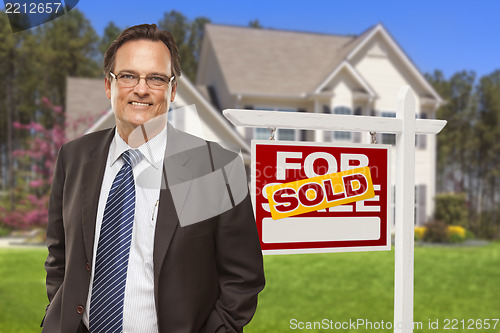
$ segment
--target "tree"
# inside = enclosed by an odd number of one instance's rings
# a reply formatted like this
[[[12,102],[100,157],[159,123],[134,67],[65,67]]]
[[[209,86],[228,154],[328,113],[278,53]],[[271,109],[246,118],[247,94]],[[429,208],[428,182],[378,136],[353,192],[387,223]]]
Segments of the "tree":
[[[256,20],[249,21],[248,26],[252,28],[263,29],[263,27],[260,23],[258,19],[254,19]]]
[[[482,77],[477,84],[474,72],[461,71],[455,74],[448,80],[438,71],[426,76],[436,90],[448,102],[437,111],[437,118],[445,119],[449,122],[437,138],[438,142],[438,166],[437,171],[438,191],[462,192],[466,193],[469,222],[469,226],[475,234],[484,237],[500,237],[500,225],[498,221],[500,185],[498,180],[500,175],[500,71],[496,70],[493,74]]]
[[[99,47],[98,45],[100,55],[103,56],[106,51],[114,40],[118,37],[122,30],[117,26],[116,26],[114,22],[109,22],[107,26],[105,28],[103,36],[99,42]]]
[[[6,185],[9,189],[9,206],[15,208],[15,200],[14,189],[15,185],[14,170],[15,163],[13,152],[16,148],[19,141],[28,136],[14,132],[12,126],[14,121],[26,122],[31,119],[36,109],[33,102],[37,97],[35,85],[40,81],[40,69],[37,62],[39,56],[36,35],[37,29],[12,34],[7,15],[0,15],[0,64],[0,87],[0,110],[2,115],[0,125],[0,143],[2,159],[7,160],[7,168]]]
[[[481,78],[477,89],[479,113],[479,120],[477,125],[478,135],[481,139],[477,151],[477,158],[481,179],[481,187],[485,193],[480,193],[481,197],[478,203],[478,208],[480,212],[484,209],[490,210],[492,214],[482,223],[486,223],[485,229],[496,228],[497,234],[500,230],[497,222],[498,200],[500,170],[500,69],[491,74]],[[496,222],[496,227],[489,225]]]
[[[169,31],[173,35],[178,47],[182,68],[183,75],[187,76],[191,81],[195,80],[198,64],[200,51],[204,33],[204,26],[211,21],[208,18],[200,17],[191,22],[181,13],[173,10],[171,12],[165,13],[163,19],[159,21],[158,26],[160,29]]]
[[[42,94],[48,97],[55,105],[65,105],[65,97],[66,79],[68,76],[87,77],[99,77],[101,71],[99,63],[95,60],[98,58],[98,46],[99,38],[89,21],[78,9],[74,8],[69,12],[62,16],[42,26],[41,37],[40,35],[42,51],[44,56],[42,61],[46,67],[44,73],[44,81],[40,84],[48,88]]]
[[[169,31],[173,35],[179,50],[186,40],[187,41],[189,30],[190,25],[187,18],[181,13],[173,10],[171,12],[165,13],[163,19],[159,21],[158,25],[160,29]]]
[[[13,34],[11,30],[7,15],[0,15],[0,80],[0,120],[0,156],[3,161],[8,161],[6,175],[2,174],[4,188],[8,188],[10,195],[9,207],[14,210],[16,203],[14,191],[21,179],[16,180],[14,174],[14,167],[20,168],[18,158],[13,154],[14,150],[21,148],[24,142],[33,135],[31,131],[13,131],[12,123],[27,124],[34,122],[39,123],[49,130],[56,124],[63,125],[63,116],[48,111],[42,107],[41,96],[47,96],[58,105],[65,105],[66,77],[70,75],[75,76],[99,76],[99,66],[95,59],[98,37],[82,13],[75,9],[66,14],[42,26]]]
[[[203,17],[197,17],[191,24],[189,36],[188,41],[188,48],[192,54],[191,62],[187,62],[184,67],[188,68],[188,77],[194,82],[196,76],[198,65],[200,59],[200,55],[204,34],[204,28],[206,24],[210,23],[210,19]]]
[[[13,151],[12,142],[12,120],[13,114],[12,105],[6,98],[12,98],[12,79],[13,75],[12,70],[13,53],[15,41],[10,30],[10,25],[7,16],[3,10],[0,14],[0,62],[3,66],[0,66],[0,85],[3,87],[0,91],[0,111],[2,116],[0,120],[0,140],[2,155],[2,160],[7,160],[7,171],[6,182],[4,182],[2,188],[10,188],[14,180],[13,175],[13,161],[11,156]],[[14,204],[13,190],[9,190],[10,205]]]
[[[437,137],[438,147],[438,163],[437,168],[438,190],[445,191],[464,192],[466,188],[470,188],[470,184],[466,185],[465,182],[470,181],[471,169],[470,159],[476,144],[473,137],[474,131],[473,127],[475,114],[474,91],[475,73],[463,71],[455,74],[448,81],[444,78],[443,73],[439,71],[435,71],[432,75],[426,75],[427,80],[431,82],[436,91],[448,102],[437,110],[437,119],[448,119],[448,124]],[[459,172],[455,172],[458,168]]]

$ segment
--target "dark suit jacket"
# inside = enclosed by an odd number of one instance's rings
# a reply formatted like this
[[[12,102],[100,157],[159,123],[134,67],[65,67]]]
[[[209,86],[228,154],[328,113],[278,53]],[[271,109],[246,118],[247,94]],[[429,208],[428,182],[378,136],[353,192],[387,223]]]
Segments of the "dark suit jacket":
[[[219,145],[211,144],[209,150],[205,141],[177,130],[168,124],[165,164],[168,175],[164,172],[157,219],[154,244],[154,292],[159,328],[159,332],[240,332],[251,319],[257,306],[257,294],[265,287],[262,258],[251,202],[248,193],[225,211],[197,223],[181,226],[169,183],[193,180],[222,167],[226,161],[236,158],[236,154],[223,149]],[[45,265],[47,273],[46,284],[49,303],[43,323],[43,332],[75,333],[80,323],[87,300],[91,272],[96,218],[99,196],[110,144],[114,134],[114,128],[87,135],[62,146],[59,153],[54,175],[49,207],[49,222],[47,232],[47,244],[49,252]],[[188,197],[198,192],[192,189],[181,199],[191,203]],[[227,193],[209,193],[214,196],[227,196]],[[183,207],[194,211],[198,207]],[[232,192],[230,183],[225,190]],[[239,169],[244,167],[239,159]]]

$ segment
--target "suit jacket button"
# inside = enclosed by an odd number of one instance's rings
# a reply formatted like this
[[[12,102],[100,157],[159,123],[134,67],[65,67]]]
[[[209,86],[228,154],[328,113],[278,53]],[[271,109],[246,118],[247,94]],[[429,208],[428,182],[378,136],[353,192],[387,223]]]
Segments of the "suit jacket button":
[[[77,313],[79,314],[83,314],[84,312],[84,307],[80,305],[78,306],[77,307]]]
[[[91,266],[89,262],[87,262],[86,265],[86,270],[89,271],[91,270]]]

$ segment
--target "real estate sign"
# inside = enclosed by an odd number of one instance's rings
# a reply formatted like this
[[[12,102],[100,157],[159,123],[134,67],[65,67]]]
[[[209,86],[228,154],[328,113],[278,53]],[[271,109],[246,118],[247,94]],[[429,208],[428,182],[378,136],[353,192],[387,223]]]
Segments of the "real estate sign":
[[[252,196],[257,226],[264,254],[277,254],[389,250],[391,246],[390,228],[391,200],[389,169],[390,146],[378,145],[355,145],[335,146],[329,143],[273,141],[253,140],[252,145]]]

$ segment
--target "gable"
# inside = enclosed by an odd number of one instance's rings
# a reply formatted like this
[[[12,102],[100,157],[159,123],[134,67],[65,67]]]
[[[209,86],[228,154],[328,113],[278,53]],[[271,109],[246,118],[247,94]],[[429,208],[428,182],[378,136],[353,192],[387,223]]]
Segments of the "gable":
[[[396,97],[402,85],[410,85],[417,96],[433,100],[437,105],[443,102],[440,97],[425,79],[422,74],[382,26],[380,24],[374,31],[372,35],[368,37],[355,49],[347,56],[347,60],[375,91],[379,97],[376,102],[378,108],[393,109],[395,106],[394,95]]]
[[[196,80],[196,85],[199,90],[203,91],[205,95],[217,109],[221,109],[221,105],[230,105],[234,104],[234,97],[229,94],[229,90],[226,81],[226,79],[222,71],[221,66],[213,47],[210,37],[206,35],[203,40],[199,65]],[[211,93],[215,91],[219,94]]]
[[[332,93],[338,96],[340,92],[335,88],[339,83],[343,82],[350,89],[349,93],[353,92],[357,92],[365,94],[371,98],[375,98],[376,94],[372,87],[368,83],[348,62],[344,61],[338,66],[320,86],[316,89],[316,93]]]

